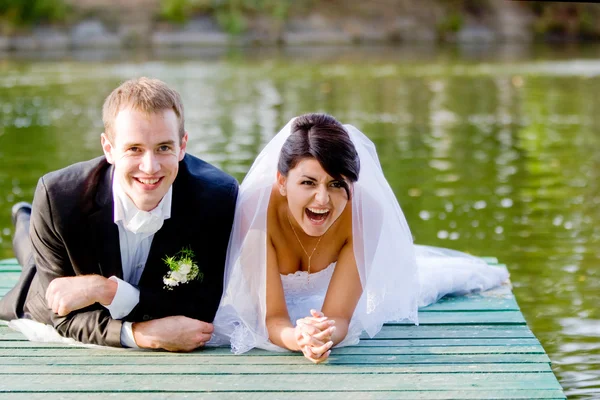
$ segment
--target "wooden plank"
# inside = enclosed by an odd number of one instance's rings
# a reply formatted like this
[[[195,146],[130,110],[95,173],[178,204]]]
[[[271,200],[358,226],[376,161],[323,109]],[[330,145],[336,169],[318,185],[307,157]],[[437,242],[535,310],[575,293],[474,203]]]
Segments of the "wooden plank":
[[[524,317],[519,311],[499,311],[491,312],[469,311],[458,311],[452,312],[436,311],[419,313],[419,324],[422,325],[469,325],[473,324],[500,325],[511,325],[516,324],[521,325],[526,324]],[[413,325],[409,322],[387,323],[387,325]]]
[[[479,292],[462,296],[446,296],[435,303],[419,310],[420,312],[437,311],[447,311],[504,310],[518,311],[520,310],[509,285],[505,284],[497,288],[483,292]]]
[[[335,355],[399,355],[440,354],[545,354],[541,345],[532,345],[528,346],[442,346],[438,347],[428,346],[406,347],[408,346],[386,347],[369,347],[359,346],[343,347],[332,350]],[[72,346],[61,344],[48,343],[37,346],[23,346],[19,344],[13,345],[8,344],[0,348],[0,355],[15,355],[18,353],[31,352],[36,354],[42,352],[42,350],[54,350],[61,349],[73,352],[77,350],[71,350]],[[207,355],[229,356],[236,357],[228,348],[207,348],[201,352]],[[260,355],[265,356],[273,355],[273,352],[258,349],[248,353],[248,356],[256,356]],[[137,351],[135,355],[141,357],[148,356],[155,356],[160,353],[144,351]],[[105,349],[93,349],[94,354],[106,354],[104,353],[99,353]],[[78,350],[86,350],[86,348],[81,347],[77,347]],[[290,354],[291,353],[277,353],[280,355]],[[163,354],[167,356],[168,352]],[[111,352],[114,350],[107,350]]]
[[[36,398],[61,394],[61,398],[101,397],[153,398],[158,397],[247,398],[251,399],[296,398],[336,398],[495,399],[517,398],[524,399],[565,399],[564,395],[550,367],[548,357],[522,317],[509,284],[493,290],[464,296],[445,298],[435,304],[420,310],[420,325],[402,324],[387,324],[375,338],[362,340],[357,346],[335,349],[327,363],[313,366],[299,354],[269,352],[257,349],[241,356],[233,355],[228,348],[211,348],[184,354],[126,349],[90,348],[27,342],[22,335],[0,324],[0,391],[3,399],[9,396]],[[7,292],[18,279],[20,269],[15,260],[0,261],[0,296]],[[324,377],[326,385],[313,385]],[[496,259],[485,259],[504,268]]]
[[[1,276],[6,273],[20,273],[21,271],[21,266],[17,265],[13,265],[5,264],[4,265],[0,265],[0,276]]]
[[[367,365],[331,365],[326,363],[316,366],[307,362],[296,365],[260,365],[234,364],[220,365],[188,364],[178,365],[156,364],[146,364],[137,366],[133,371],[131,367],[133,360],[131,365],[64,365],[60,364],[38,365],[5,365],[0,371],[0,376],[8,374],[36,374],[56,375],[69,374],[80,374],[117,375],[126,374],[143,375],[160,374],[164,375],[197,374],[213,375],[218,374],[282,374],[286,373],[301,374],[361,374],[400,374],[419,373],[423,374],[438,373],[445,373],[450,374],[461,373],[527,373],[552,372],[548,363],[468,364],[442,365],[438,364],[422,365]]]
[[[461,297],[445,297],[433,304],[424,308],[419,309],[420,316],[427,312],[434,311],[511,311],[520,311],[519,306],[514,298],[498,298],[483,296],[478,294]]]
[[[494,325],[455,325],[451,326],[435,325],[398,325],[394,326],[385,324],[373,340],[423,339],[499,339],[503,338],[510,339],[526,338],[535,339],[535,337],[529,328],[524,325],[498,326]],[[0,336],[8,333],[22,335],[7,327],[0,325]],[[361,339],[369,339],[365,333]]]
[[[438,338],[450,339],[451,338],[533,338],[535,337],[529,328],[524,325],[498,326],[492,325],[463,325],[446,326],[440,325],[420,326],[398,325],[394,326],[385,324],[375,338],[378,339],[395,339]],[[361,338],[369,338],[365,333]]]
[[[0,270],[0,283],[6,282],[8,281],[12,282],[13,281],[17,281],[21,274],[21,272],[19,271],[14,271]],[[2,267],[5,268],[7,267]]]
[[[370,339],[362,339],[357,346],[380,347],[393,347],[397,346],[422,347],[436,346],[440,347],[453,346],[523,346],[540,345],[539,341],[534,338],[504,338],[482,339],[473,338],[447,339],[392,339],[388,340]]]
[[[469,339],[536,339],[531,331],[527,326],[517,325],[506,326],[494,325],[456,325],[452,326],[434,325],[422,325],[418,326],[400,325],[394,326],[384,325],[379,333],[372,340],[397,340],[410,339],[414,340],[433,339],[447,340],[454,339],[460,340]],[[10,338],[15,339],[23,339],[22,334],[11,330],[5,326],[0,326],[0,339]],[[364,341],[369,340],[368,335],[364,334],[361,338]]]
[[[100,365],[127,364],[140,365],[155,364],[172,365],[195,364],[218,365],[235,364],[274,365],[304,364],[308,361],[299,354],[291,354],[243,357],[237,356],[227,357],[216,355],[202,355],[181,357],[147,356],[139,356],[139,353],[104,355],[93,352],[88,354],[71,351],[67,354],[62,350],[42,349],[38,351],[27,349],[27,351],[6,351],[0,357],[0,365],[38,364],[71,364]],[[428,354],[406,355],[337,355],[333,352],[329,359],[328,364],[357,364],[436,364],[511,363],[549,363],[550,361],[546,354],[446,354],[432,355]]]
[[[292,400],[301,400],[322,399],[326,400],[351,399],[379,400],[404,399],[443,400],[454,399],[460,400],[465,399],[471,400],[480,399],[498,400],[506,399],[549,400],[566,399],[561,390],[533,390],[529,389],[521,390],[514,390],[498,389],[494,390],[478,389],[476,390],[450,390],[442,391],[422,390],[418,392],[410,391],[403,392],[391,391],[334,391],[314,392],[298,391],[293,393],[285,392],[285,399]],[[169,393],[162,392],[158,394],[154,392],[110,392],[105,389],[103,392],[97,393],[86,392],[84,397],[80,393],[56,392],[52,394],[60,394],[60,398],[66,400],[85,398],[87,400],[105,399],[109,398],[118,400],[122,399],[145,400],[158,398],[181,399],[196,398],[200,396],[191,392]],[[201,394],[201,398],[209,400],[217,399],[222,400],[279,400],[283,397],[281,392],[270,392],[258,391],[256,392],[222,392],[214,393],[206,392]],[[48,400],[50,394],[44,393],[25,392],[27,393],[2,393],[3,400]]]
[[[20,269],[21,267],[18,262],[16,258],[7,258],[3,260],[0,260],[0,266],[12,266],[12,267],[16,266]]]
[[[108,388],[112,391],[141,391],[168,392],[189,391],[196,392],[213,391],[269,391],[294,392],[299,390],[308,391],[312,388],[320,392],[323,388],[319,385],[314,385],[314,375],[282,374],[273,379],[263,379],[261,374],[238,375],[233,379],[215,379],[215,376],[197,375],[173,375],[165,376],[161,374],[140,376],[132,374],[124,375],[63,375],[58,379],[52,375],[36,375],[35,381],[26,375],[6,374],[0,382],[0,392],[21,391],[64,391],[67,387],[78,392],[96,391],[100,388]],[[533,374],[511,373],[481,374],[455,373],[450,380],[447,374],[369,374],[367,379],[357,379],[353,375],[337,374],[328,375],[327,390],[342,391],[362,391],[376,389],[380,390],[410,391],[421,390],[472,390],[483,385],[487,389],[561,389],[552,373],[537,373]]]
[[[462,346],[530,346],[539,345],[539,341],[535,338],[497,339],[470,339],[393,339],[387,340],[365,339],[356,346],[367,347],[426,347],[435,346],[439,347]],[[12,331],[7,333],[0,332],[0,348],[32,348],[47,347],[49,344],[34,342],[29,342],[21,333]],[[53,347],[72,347],[67,345],[54,344]]]
[[[16,280],[15,282],[11,282],[10,284],[6,282],[3,284],[6,286],[1,286],[0,284],[0,298],[4,296],[8,291],[14,287],[16,283]]]
[[[509,354],[513,353],[530,354],[544,354],[542,346],[538,344],[526,346],[410,346],[377,347],[369,346],[352,346],[333,349],[333,354],[338,355],[403,355],[416,355],[421,354],[425,355],[448,354]],[[0,356],[53,356],[64,353],[66,350],[70,351],[72,356],[112,356],[128,354],[139,358],[146,357],[158,358],[173,357],[173,354],[165,351],[160,351],[103,347],[98,346],[93,348],[82,346],[71,346],[62,344],[46,343],[40,343],[39,346],[31,347],[27,346],[23,347],[8,347],[0,350]],[[222,357],[238,358],[242,357],[231,352],[229,347],[206,347],[193,352],[177,354],[177,358]],[[300,353],[285,351],[276,352],[259,349],[253,349],[243,355],[245,357],[265,356],[274,357],[283,357],[293,355],[301,357]]]

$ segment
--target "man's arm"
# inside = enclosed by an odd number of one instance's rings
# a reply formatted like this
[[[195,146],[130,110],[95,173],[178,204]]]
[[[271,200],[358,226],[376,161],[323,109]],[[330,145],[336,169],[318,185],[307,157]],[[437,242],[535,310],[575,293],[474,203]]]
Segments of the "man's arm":
[[[75,273],[65,245],[63,236],[65,232],[56,223],[57,211],[49,195],[43,177],[38,182],[33,202],[30,233],[37,271],[41,293],[32,300],[31,308],[35,308],[38,314],[46,314],[55,328],[63,336],[73,338],[81,342],[118,347],[121,347],[120,341],[121,321],[112,319],[107,311],[98,304],[92,304],[67,315],[58,315],[49,307],[45,298],[46,292],[52,281],[58,278],[69,277],[74,277]]]

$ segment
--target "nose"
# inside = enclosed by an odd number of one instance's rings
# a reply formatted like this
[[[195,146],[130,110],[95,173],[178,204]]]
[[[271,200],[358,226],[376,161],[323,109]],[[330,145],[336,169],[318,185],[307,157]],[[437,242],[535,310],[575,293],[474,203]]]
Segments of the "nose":
[[[315,199],[318,205],[324,205],[328,204],[329,200],[329,194],[327,190],[327,188],[322,185],[319,185],[316,190]]]
[[[142,158],[139,168],[143,173],[150,175],[157,173],[160,169],[160,164],[155,154],[151,151],[147,151]]]

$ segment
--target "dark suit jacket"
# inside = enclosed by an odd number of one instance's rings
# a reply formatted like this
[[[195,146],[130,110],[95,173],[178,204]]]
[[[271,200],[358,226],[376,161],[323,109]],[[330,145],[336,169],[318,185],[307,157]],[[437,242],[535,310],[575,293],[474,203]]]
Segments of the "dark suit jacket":
[[[44,294],[50,282],[58,277],[93,274],[122,277],[118,227],[114,222],[112,186],[113,168],[102,156],[46,175],[40,179],[34,197],[30,236],[32,241],[37,271],[25,300],[24,311],[38,321],[53,325],[60,334],[83,342],[120,347],[120,334],[122,321],[112,319],[109,312],[99,303],[60,318],[47,305]],[[173,186],[171,216],[154,236],[145,268],[139,283],[140,296],[139,303],[124,320],[136,322],[176,315],[181,315],[209,322],[213,320],[222,295],[225,258],[233,219],[238,187],[235,179],[213,166],[191,155],[186,155],[179,165],[179,171]],[[191,248],[195,254],[195,261],[204,275],[202,281],[195,280],[168,290],[164,288],[163,278],[169,270],[163,259],[167,256],[174,256],[184,248]]]

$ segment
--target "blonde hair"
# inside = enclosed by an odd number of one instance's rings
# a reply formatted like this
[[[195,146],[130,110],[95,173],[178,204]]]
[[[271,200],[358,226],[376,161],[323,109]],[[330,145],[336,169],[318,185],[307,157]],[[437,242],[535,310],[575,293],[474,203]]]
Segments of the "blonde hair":
[[[102,112],[102,117],[104,125],[105,133],[111,141],[114,139],[114,122],[117,116],[120,111],[129,107],[135,110],[150,114],[156,113],[160,111],[172,109],[176,114],[179,126],[179,136],[181,141],[185,133],[184,122],[184,110],[181,98],[178,92],[170,88],[161,80],[144,77],[136,79],[128,80],[112,91],[110,95],[105,99]]]

